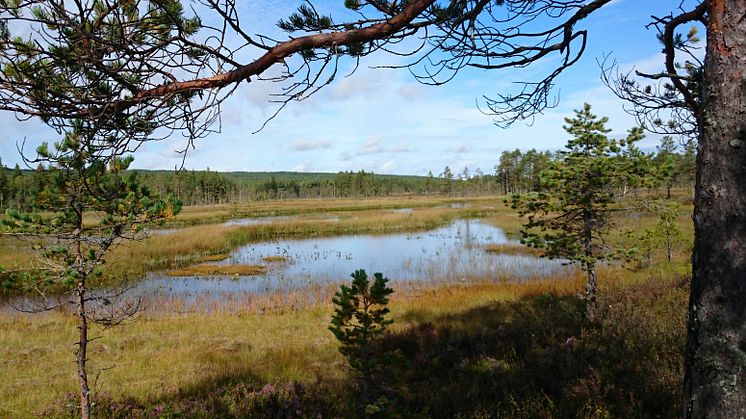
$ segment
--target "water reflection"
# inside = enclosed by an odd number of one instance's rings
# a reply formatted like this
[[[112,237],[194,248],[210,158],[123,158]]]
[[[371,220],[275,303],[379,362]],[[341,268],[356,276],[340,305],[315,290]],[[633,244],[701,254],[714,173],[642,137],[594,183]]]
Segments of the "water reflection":
[[[208,294],[218,298],[227,294],[249,292],[254,293],[301,288],[309,285],[334,283],[348,280],[350,273],[357,269],[366,269],[369,273],[382,272],[392,281],[458,282],[478,279],[507,280],[511,281],[557,274],[570,269],[559,262],[529,256],[496,254],[484,252],[483,244],[517,243],[509,239],[501,229],[478,221],[462,221],[429,232],[381,235],[354,235],[314,239],[284,240],[251,244],[238,249],[223,264],[261,264],[269,266],[264,276],[211,278],[197,277],[170,278],[160,274],[152,274],[134,290],[138,293],[188,297]],[[266,263],[267,258],[278,259],[282,261]]]

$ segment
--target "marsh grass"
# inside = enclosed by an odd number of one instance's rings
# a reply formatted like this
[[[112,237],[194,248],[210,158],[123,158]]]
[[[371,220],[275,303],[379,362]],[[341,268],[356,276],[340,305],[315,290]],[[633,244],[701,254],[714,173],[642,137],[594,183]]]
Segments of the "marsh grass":
[[[501,244],[488,244],[484,246],[484,250],[489,253],[493,253],[511,255],[517,255],[534,256],[539,257],[544,253],[540,249],[529,247],[522,244],[516,243],[503,243]]]
[[[133,283],[145,277],[148,272],[185,267],[196,263],[216,261],[237,247],[255,242],[278,239],[298,239],[350,234],[380,234],[423,231],[443,226],[459,218],[482,218],[507,212],[498,197],[458,198],[398,197],[394,198],[363,200],[342,199],[338,200],[307,200],[267,201],[239,207],[238,216],[301,215],[297,218],[265,224],[227,226],[207,223],[225,221],[229,215],[237,213],[231,205],[208,207],[188,207],[175,218],[173,225],[187,226],[167,235],[154,235],[118,245],[108,257],[101,277],[95,279],[93,286],[116,286]],[[28,267],[37,262],[30,243],[4,237],[0,242],[0,264],[7,267]],[[398,208],[418,208],[417,214],[385,211]],[[469,203],[468,208],[449,208],[450,203]],[[329,215],[339,218],[334,222],[329,222]]]
[[[470,197],[456,198],[450,197],[398,196],[394,197],[356,199],[308,199],[259,201],[247,204],[232,205],[226,204],[207,206],[195,206],[185,207],[182,212],[166,225],[171,226],[186,226],[200,224],[224,222],[232,218],[267,217],[276,216],[306,216],[313,217],[319,214],[335,213],[340,214],[350,214],[361,211],[372,211],[411,208],[430,208],[454,204],[467,203],[472,206],[494,206],[502,198],[489,196],[483,197]]]
[[[197,276],[246,276],[261,275],[266,273],[266,266],[260,265],[228,264],[230,265],[201,264],[165,271],[168,276],[178,277]]]
[[[282,256],[269,256],[261,258],[261,262],[262,261],[266,263],[285,263],[289,261],[289,258]]]
[[[229,254],[216,254],[214,255],[208,255],[200,257],[196,260],[197,263],[210,262],[217,262],[225,260],[231,257],[230,256]]]
[[[600,298],[605,311],[601,325],[585,322],[577,295],[582,289],[583,275],[522,283],[489,283],[434,285],[419,283],[394,284],[396,291],[390,304],[395,322],[380,350],[393,350],[402,357],[386,383],[392,414],[407,417],[428,412],[425,416],[472,417],[488,412],[508,417],[562,417],[582,415],[615,417],[668,416],[677,411],[681,375],[687,288],[685,279],[663,264],[641,273],[611,267],[601,271]],[[332,310],[330,299],[335,287],[314,287],[288,295],[247,295],[206,312],[173,302],[150,301],[158,310],[147,310],[139,321],[106,331],[92,344],[94,369],[105,369],[95,387],[100,406],[118,417],[153,417],[155,410],[183,417],[279,417],[306,412],[310,416],[353,417],[349,377],[328,326]],[[66,394],[76,387],[71,358],[75,319],[72,313],[54,312],[34,318],[19,314],[0,317],[0,390],[6,396],[0,400],[1,417],[27,417],[44,413],[53,416],[65,413]]]
[[[159,300],[148,301],[148,305],[159,309],[146,311],[138,321],[103,332],[99,327],[94,332],[101,337],[92,343],[93,371],[108,368],[98,381],[96,391],[114,394],[119,398],[132,397],[146,404],[161,398],[177,397],[182,392],[208,382],[248,376],[260,383],[284,381],[344,378],[345,372],[332,335],[326,330],[332,310],[330,302],[335,287],[315,287],[289,295],[245,296],[247,300],[237,299],[234,305],[224,304],[209,312],[196,312],[174,300],[169,305]],[[74,313],[52,312],[40,315],[5,315],[0,318],[0,389],[6,396],[0,400],[0,417],[26,417],[38,414],[40,406],[49,406],[75,388],[74,370],[71,366],[75,327]],[[412,284],[399,287],[392,301],[392,311],[397,323],[392,330],[403,330],[418,321],[428,321],[448,312],[455,312],[492,301],[501,301],[549,292],[574,293],[579,284],[562,280],[523,285],[489,283],[441,288]]]
[[[390,305],[395,323],[379,348],[397,354],[399,361],[384,384],[390,417],[676,417],[680,411],[689,269],[687,249],[679,249],[672,265],[656,257],[648,268],[632,271],[616,265],[599,268],[600,322],[587,323],[579,298],[584,278],[576,270],[559,277],[526,278],[523,282],[492,281],[440,284],[420,282],[398,283]],[[90,354],[100,417],[356,417],[353,384],[328,327],[332,309],[330,301],[336,286],[330,285],[261,294],[232,294],[221,301],[149,296],[140,320],[107,331],[96,326]],[[423,208],[413,217],[405,213],[385,213],[372,209],[344,212],[337,223],[295,220],[279,224],[222,227],[202,225],[185,228],[170,236],[158,236],[118,248],[111,275],[135,277],[151,270],[188,267],[206,256],[223,254],[240,245],[273,237],[294,238],[353,233],[371,234],[434,228],[464,216],[488,217],[488,222],[519,232],[521,219],[503,209],[473,208],[463,209]],[[67,416],[69,395],[76,389],[74,369],[75,313],[60,310],[34,316],[0,311],[0,417],[17,418]],[[618,222],[633,228],[653,221],[644,216]],[[691,221],[684,213],[680,219],[685,235],[691,234]],[[614,238],[625,244],[625,235]]]
[[[199,262],[206,256],[226,254],[238,247],[251,243],[271,240],[315,238],[349,234],[386,234],[390,233],[424,231],[440,227],[461,218],[480,218],[495,211],[494,209],[474,208],[457,209],[428,207],[418,211],[415,218],[409,213],[399,213],[376,210],[359,210],[339,217],[339,221],[331,223],[324,220],[315,219],[309,220],[293,219],[275,223],[264,224],[220,226],[214,225],[199,225],[182,228],[171,234],[150,237],[137,242],[130,242],[117,247],[108,259],[108,264],[99,282],[103,285],[116,285],[125,281],[132,281],[143,277],[149,272],[167,269],[179,269]]]

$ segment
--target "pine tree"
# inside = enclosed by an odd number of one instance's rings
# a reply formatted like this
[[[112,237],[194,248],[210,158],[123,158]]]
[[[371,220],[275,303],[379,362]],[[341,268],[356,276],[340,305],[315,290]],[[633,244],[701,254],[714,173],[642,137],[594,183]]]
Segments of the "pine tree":
[[[672,136],[664,136],[661,140],[661,142],[657,148],[657,153],[655,158],[656,168],[655,176],[666,189],[666,199],[671,199],[671,190],[676,177],[677,171],[675,160],[676,150],[677,148]]]
[[[29,213],[8,210],[2,229],[15,233],[22,233],[29,239],[36,238],[34,246],[40,263],[33,268],[8,270],[0,269],[3,288],[35,294],[39,302],[29,311],[45,311],[58,306],[45,298],[51,292],[66,292],[74,297],[69,303],[76,309],[78,336],[76,356],[81,418],[90,417],[92,404],[88,376],[88,357],[89,329],[92,322],[109,326],[120,323],[139,311],[139,303],[128,301],[117,304],[115,297],[121,294],[121,290],[94,292],[90,283],[100,276],[107,252],[123,239],[134,239],[144,226],[169,218],[179,212],[181,204],[171,199],[163,200],[151,195],[148,189],[140,184],[136,173],[125,173],[133,159],[98,155],[92,152],[91,141],[79,124],[77,130],[69,133],[51,151],[46,143],[37,149],[37,160],[47,163],[48,181],[44,196],[44,213],[35,212]]]
[[[383,334],[387,328],[393,321],[385,318],[389,311],[387,305],[393,290],[386,285],[389,280],[380,273],[375,273],[372,284],[369,280],[365,270],[357,270],[351,275],[353,279],[350,286],[342,285],[333,299],[335,310],[329,329],[335,336],[340,344],[339,350],[346,358],[350,368],[356,373],[360,386],[360,390],[364,399],[370,396],[369,392],[375,391],[373,384],[376,376],[386,362],[386,355],[375,352],[372,346],[373,342]]]
[[[596,310],[597,276],[596,267],[599,261],[616,257],[615,253],[605,245],[603,239],[610,228],[614,190],[627,182],[637,182],[642,174],[640,168],[630,163],[629,157],[638,155],[633,144],[641,138],[641,132],[637,129],[630,130],[628,138],[618,141],[610,139],[606,135],[611,131],[605,127],[608,118],[599,118],[592,114],[590,104],[585,104],[583,110],[575,110],[575,118],[566,118],[565,130],[573,136],[560,154],[560,158],[539,175],[542,192],[525,195],[512,194],[513,207],[519,209],[520,215],[528,215],[528,220],[522,232],[524,242],[530,246],[543,249],[546,257],[566,259],[578,263],[587,274],[585,293],[588,305],[588,316],[594,318]]]

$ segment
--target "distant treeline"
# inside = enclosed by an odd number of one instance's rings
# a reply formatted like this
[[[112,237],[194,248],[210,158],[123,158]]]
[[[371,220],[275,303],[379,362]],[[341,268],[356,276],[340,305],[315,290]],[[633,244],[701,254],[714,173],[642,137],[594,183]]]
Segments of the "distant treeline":
[[[664,137],[656,152],[648,154],[640,153],[626,157],[635,160],[636,165],[650,165],[648,173],[652,173],[651,178],[646,180],[646,187],[651,188],[662,188],[669,199],[671,188],[684,188],[693,191],[695,176],[696,143],[692,142],[680,148],[671,137]],[[499,193],[503,194],[536,191],[540,188],[539,180],[542,172],[547,169],[552,161],[562,157],[560,152],[538,151],[534,149],[524,152],[517,149],[513,151],[504,151],[500,156],[495,175],[499,183]]]
[[[322,173],[272,172],[268,173],[242,172],[182,171],[177,173],[169,172],[139,171],[142,182],[155,192],[163,194],[172,194],[187,205],[194,205],[275,199],[324,198],[359,198],[404,195],[468,195],[498,193],[498,184],[494,175],[485,175],[480,172],[471,175],[468,171],[455,177],[447,167],[440,176],[429,175],[423,176],[384,175],[363,171],[354,172]]]
[[[552,160],[560,157],[559,153],[531,150],[524,152],[517,150],[502,152],[493,174],[486,174],[478,169],[472,172],[467,168],[456,174],[447,166],[435,176],[431,171],[427,176],[382,175],[364,171],[329,173],[267,172],[217,172],[208,170],[156,171],[138,170],[134,171],[151,191],[164,195],[172,194],[186,205],[198,205],[228,203],[243,203],[258,200],[312,198],[357,198],[402,195],[427,195],[460,196],[536,191],[539,187],[539,176]],[[52,172],[40,164],[35,170],[23,170],[17,165],[11,169],[5,167],[0,160],[0,209],[11,208],[26,211],[44,209],[44,196],[54,178]],[[636,155],[641,164],[650,164],[656,169],[654,178],[646,186],[670,191],[671,188],[692,188],[694,180],[694,147],[685,147],[680,153],[672,140],[664,140],[656,153]]]
[[[382,175],[366,171],[330,173],[260,172],[217,172],[208,170],[156,171],[134,170],[141,183],[153,192],[163,195],[171,194],[186,205],[204,205],[226,203],[243,203],[259,200],[313,198],[359,198],[404,195],[445,195],[460,196],[499,193],[499,188],[495,175],[485,175],[478,171],[473,174],[466,170],[456,176],[446,167],[441,175],[416,176]],[[9,170],[0,163],[0,209],[10,208],[26,211],[45,209],[45,193],[53,181],[53,172],[42,166],[32,170],[22,170],[18,166]]]

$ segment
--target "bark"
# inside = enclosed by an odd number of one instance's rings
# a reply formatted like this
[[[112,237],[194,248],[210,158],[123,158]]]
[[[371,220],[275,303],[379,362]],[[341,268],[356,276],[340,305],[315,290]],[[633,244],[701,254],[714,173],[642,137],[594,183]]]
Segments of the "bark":
[[[709,0],[708,5],[707,50],[702,98],[701,129],[698,148],[694,219],[695,237],[685,370],[685,417],[690,418],[731,418],[746,417],[746,78],[746,0]]]
[[[88,314],[86,310],[86,274],[83,268],[84,261],[82,244],[83,240],[82,236],[83,218],[84,208],[83,210],[82,199],[83,194],[82,185],[78,185],[71,198],[70,205],[75,215],[75,230],[73,230],[75,258],[74,268],[78,275],[78,282],[76,286],[78,327],[79,333],[78,348],[76,354],[76,359],[79,387],[81,418],[86,419],[90,418],[90,411],[91,407],[87,368],[88,320]]]
[[[253,62],[228,72],[205,78],[162,85],[156,88],[139,92],[132,102],[152,97],[161,97],[183,91],[219,88],[248,79],[252,76],[261,74],[274,64],[280,62],[291,55],[303,50],[355,43],[387,38],[405,28],[435,2],[434,0],[415,0],[408,3],[401,12],[384,22],[353,30],[325,33],[303,36],[279,43]],[[123,104],[130,105],[125,100]]]
[[[586,306],[587,313],[586,313],[589,320],[596,320],[597,314],[597,277],[595,265],[587,267],[586,297],[587,308]]]
[[[592,242],[592,218],[589,211],[583,210],[583,230],[584,250],[585,254],[588,259],[585,263],[585,267],[587,275],[587,280],[585,288],[587,308],[586,307],[588,320],[595,320],[597,312],[597,279],[595,262],[592,262],[593,255]]]
[[[81,418],[86,419],[90,418],[90,410],[91,406],[87,372],[87,353],[88,333],[87,315],[85,307],[85,295],[86,291],[85,282],[81,281],[78,285],[77,291],[78,301],[78,323],[79,335],[78,348],[76,356],[78,375],[80,398]]]

